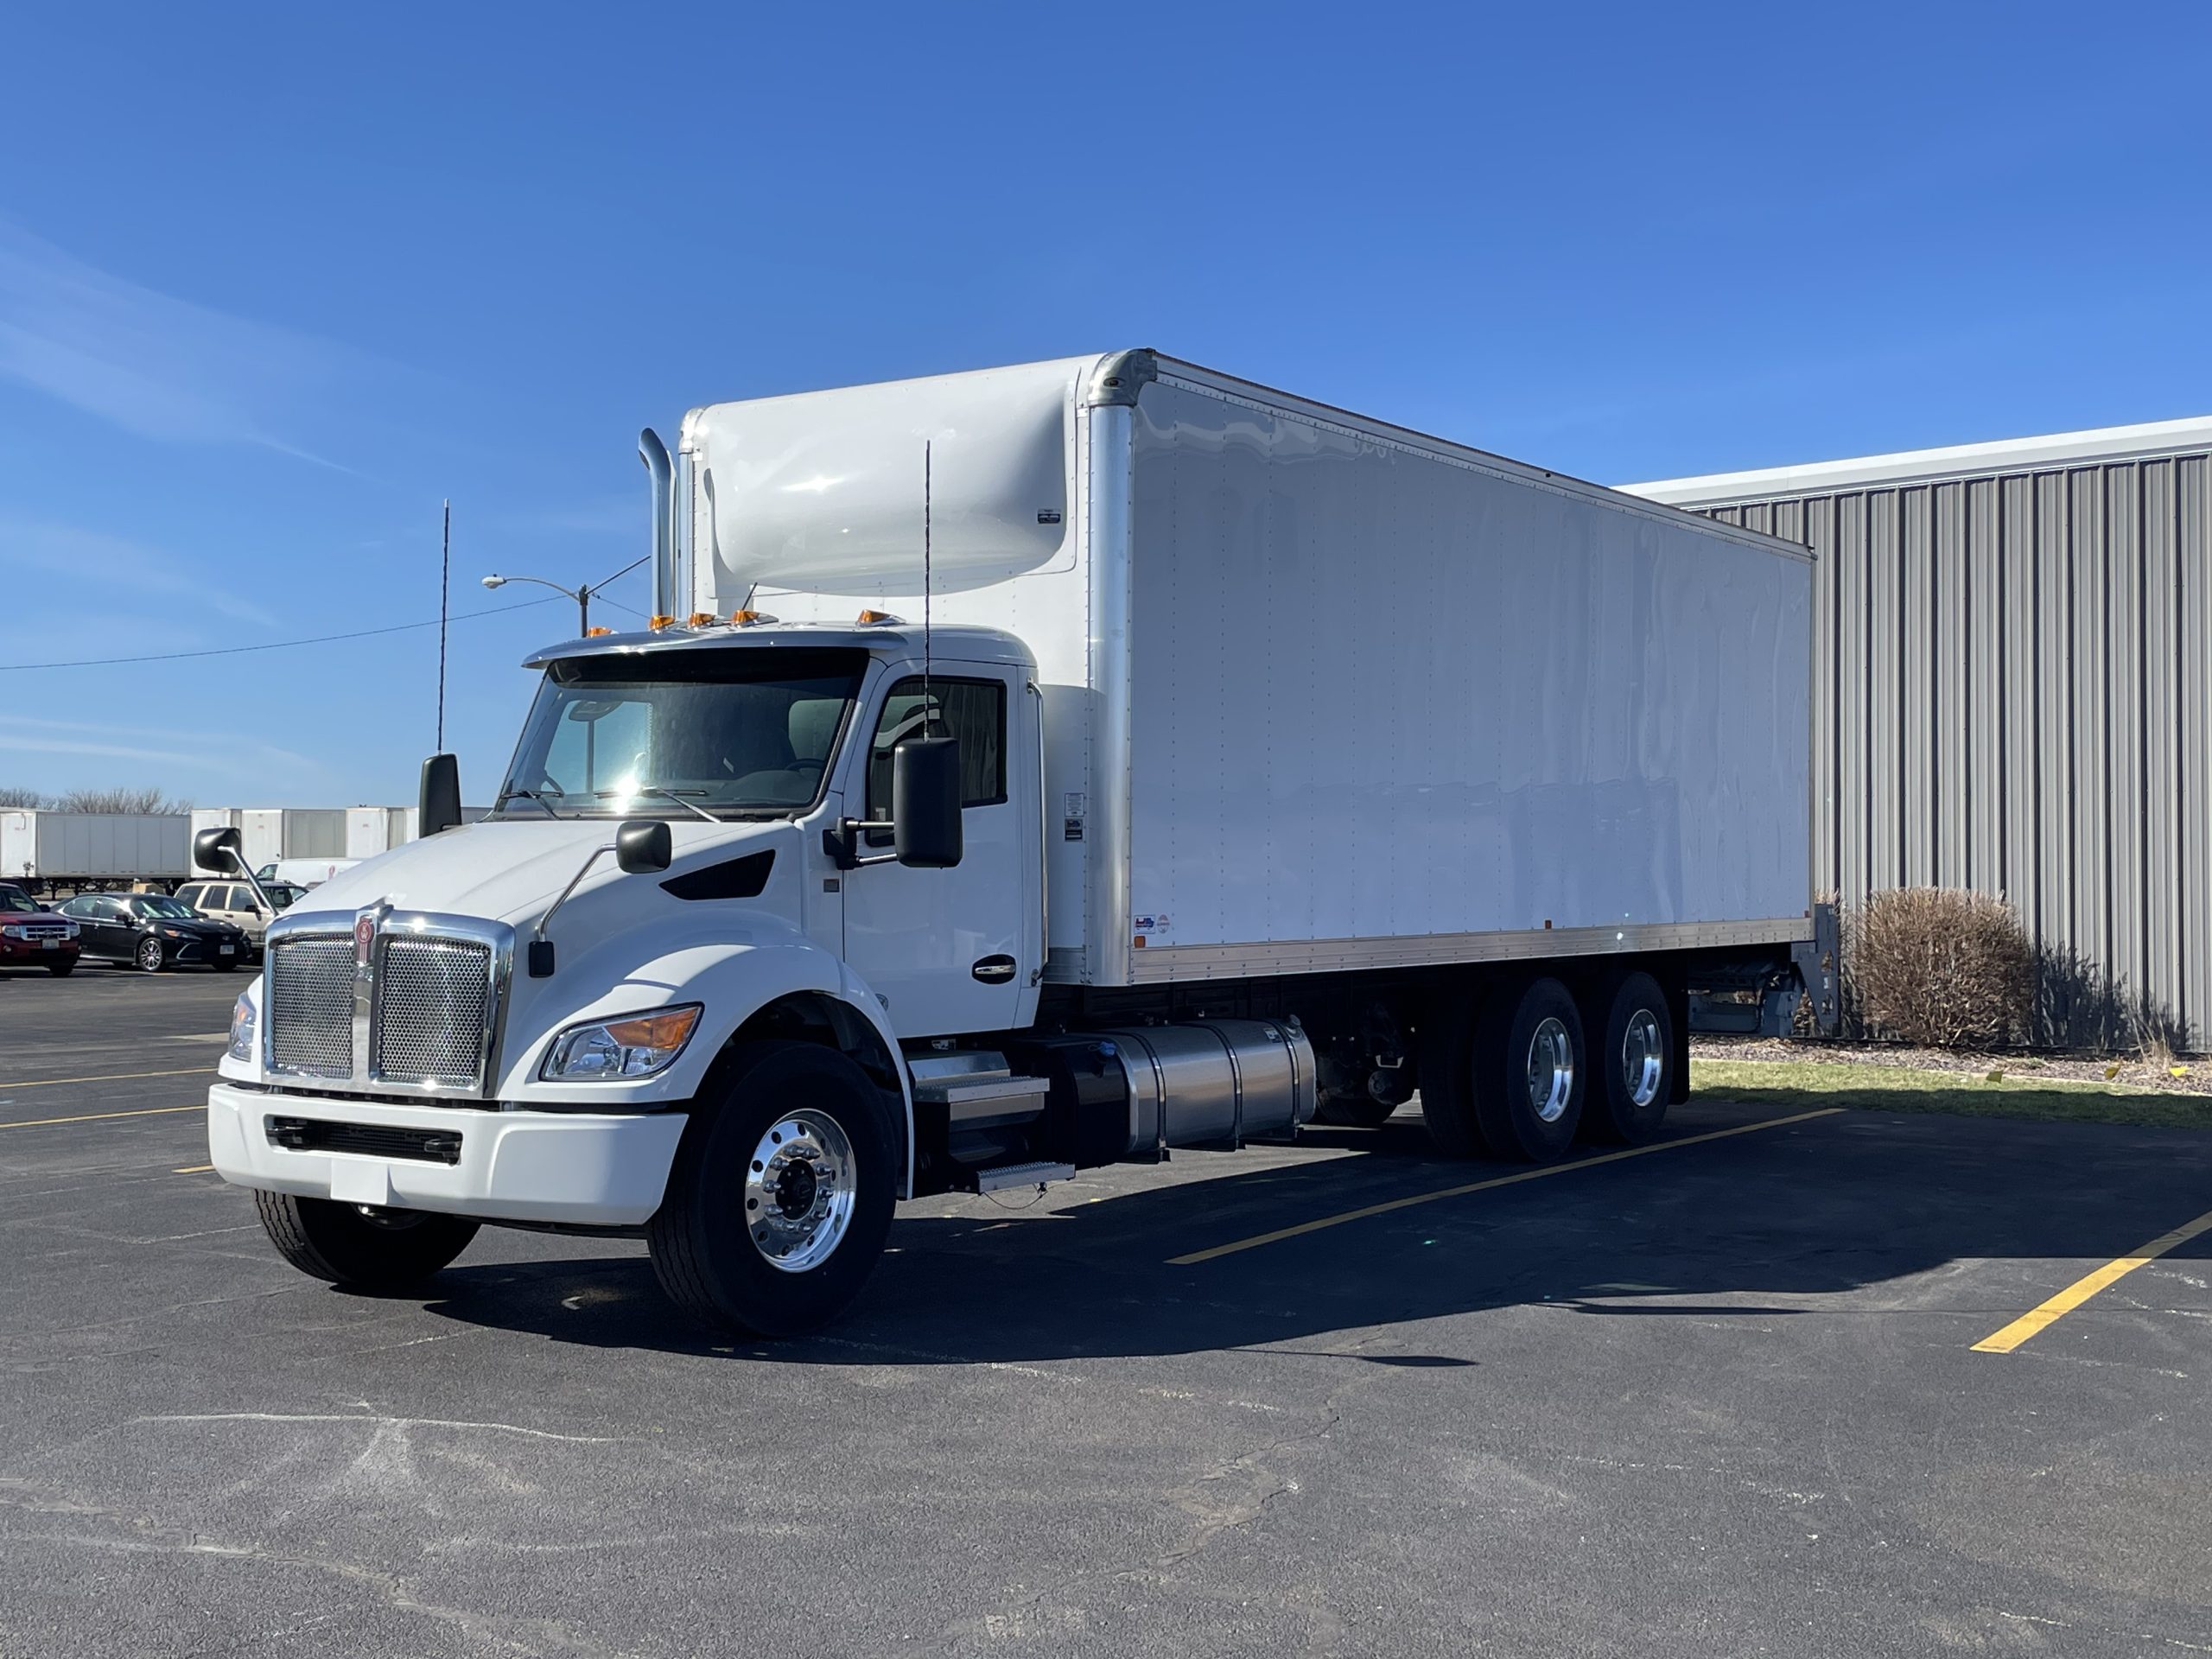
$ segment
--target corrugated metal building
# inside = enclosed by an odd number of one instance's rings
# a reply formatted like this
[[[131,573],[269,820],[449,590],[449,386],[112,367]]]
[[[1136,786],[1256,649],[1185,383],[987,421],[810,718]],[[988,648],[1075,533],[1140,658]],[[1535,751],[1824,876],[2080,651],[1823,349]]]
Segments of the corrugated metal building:
[[[1818,555],[1815,613],[1815,882],[1851,901],[1880,887],[1929,885],[1977,888],[2010,900],[2044,954],[2043,1036],[2049,1041],[2128,1044],[2148,1028],[2178,1047],[2212,1047],[2212,419],[2202,418],[1626,486],[1630,492],[1808,543]]]

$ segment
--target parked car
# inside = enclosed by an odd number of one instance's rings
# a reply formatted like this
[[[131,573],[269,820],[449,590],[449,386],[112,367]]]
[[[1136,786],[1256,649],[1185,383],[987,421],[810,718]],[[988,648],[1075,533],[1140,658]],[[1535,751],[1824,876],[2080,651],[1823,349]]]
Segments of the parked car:
[[[168,895],[137,893],[79,894],[63,904],[60,913],[78,925],[82,958],[128,964],[149,973],[173,965],[203,963],[220,971],[230,971],[248,951],[246,934],[230,923],[199,917],[188,906]]]
[[[0,883],[0,964],[41,965],[57,976],[66,976],[74,969],[80,954],[78,925],[33,899],[22,887],[11,883]]]
[[[203,918],[229,923],[246,934],[249,960],[259,960],[268,923],[302,898],[307,889],[289,883],[264,881],[261,888],[275,908],[273,912],[263,910],[251,883],[196,880],[179,887],[175,897]]]

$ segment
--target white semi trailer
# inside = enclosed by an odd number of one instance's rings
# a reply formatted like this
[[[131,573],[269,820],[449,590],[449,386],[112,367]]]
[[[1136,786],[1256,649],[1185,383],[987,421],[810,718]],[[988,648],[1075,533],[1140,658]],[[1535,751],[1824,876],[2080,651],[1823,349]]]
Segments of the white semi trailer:
[[[643,1235],[670,1295],[702,1320],[772,1336],[833,1317],[869,1273],[899,1198],[1050,1181],[1087,1166],[1291,1135],[1317,1113],[1372,1120],[1418,1094],[1429,1133],[1446,1154],[1553,1160],[1576,1139],[1643,1140],[1687,1090],[1685,991],[1694,980],[1784,973],[1808,940],[1808,556],[1795,546],[1139,351],[696,409],[672,458],[649,432],[658,603],[650,630],[567,640],[530,658],[540,688],[492,817],[461,828],[451,757],[426,762],[422,839],[332,880],[277,921],[208,1103],[212,1162],[256,1190],[269,1234],[296,1266],[328,1279],[393,1287],[442,1268],[484,1222]]]

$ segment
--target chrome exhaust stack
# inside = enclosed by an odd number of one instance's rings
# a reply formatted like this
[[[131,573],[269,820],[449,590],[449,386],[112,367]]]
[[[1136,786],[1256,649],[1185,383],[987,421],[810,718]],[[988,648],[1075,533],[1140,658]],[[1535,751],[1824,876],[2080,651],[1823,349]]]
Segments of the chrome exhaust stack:
[[[672,463],[666,445],[652,429],[645,429],[639,437],[639,454],[650,478],[652,525],[652,610],[655,616],[682,615],[691,608],[688,594],[678,606],[676,559],[676,505]]]

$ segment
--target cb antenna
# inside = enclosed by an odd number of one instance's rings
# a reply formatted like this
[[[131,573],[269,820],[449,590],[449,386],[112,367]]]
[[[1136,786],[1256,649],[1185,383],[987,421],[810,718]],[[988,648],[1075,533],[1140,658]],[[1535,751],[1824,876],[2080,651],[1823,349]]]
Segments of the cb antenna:
[[[923,737],[931,736],[936,721],[931,683],[931,591],[932,586],[931,538],[932,441],[925,441],[925,493],[924,669]]]
[[[435,753],[445,750],[442,736],[447,665],[447,639],[449,587],[450,500],[444,500],[442,539],[441,613],[439,622],[439,664],[436,718]]]

